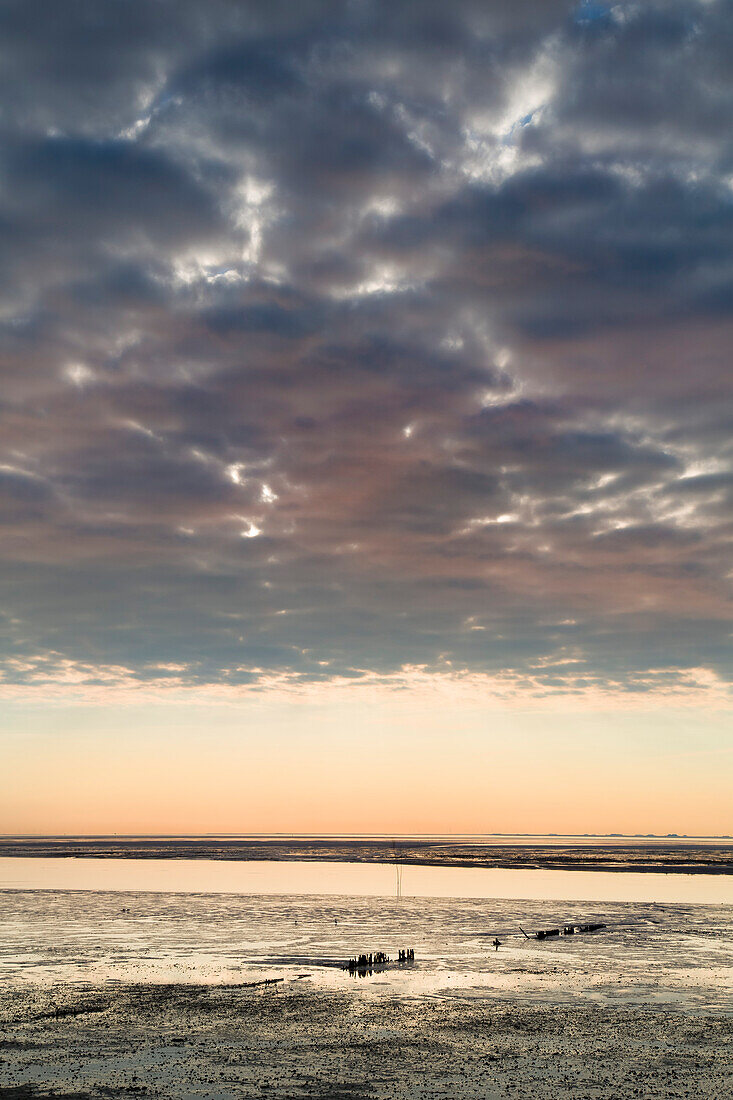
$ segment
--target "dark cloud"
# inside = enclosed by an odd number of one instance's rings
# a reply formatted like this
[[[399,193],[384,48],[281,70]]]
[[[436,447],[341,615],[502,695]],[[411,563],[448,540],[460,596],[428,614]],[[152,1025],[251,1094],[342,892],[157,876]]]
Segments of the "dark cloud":
[[[0,179],[1,514],[3,535],[2,644],[12,678],[66,659],[127,669],[144,682],[166,664],[194,683],[250,683],[277,672],[308,680],[390,673],[406,665],[524,674],[551,690],[570,662],[585,685],[649,691],[649,669],[674,678],[701,666],[725,676],[730,633],[731,437],[730,367],[733,208],[729,127],[732,15],[726,3],[422,3],[181,3],[6,3],[0,19],[2,165]]]

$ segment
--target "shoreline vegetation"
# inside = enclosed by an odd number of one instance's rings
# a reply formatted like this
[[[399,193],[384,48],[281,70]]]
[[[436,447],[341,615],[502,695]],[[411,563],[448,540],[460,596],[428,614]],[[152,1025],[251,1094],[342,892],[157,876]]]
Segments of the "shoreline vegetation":
[[[733,874],[733,840],[726,838],[699,839],[693,838],[552,838],[522,842],[521,837],[505,843],[500,839],[490,843],[407,839],[399,841],[397,849],[400,866],[528,869],[695,874]],[[105,837],[101,838],[25,837],[21,838],[0,838],[0,857],[41,857],[138,859],[275,860],[395,864],[395,842],[391,839],[270,838],[266,839]]]

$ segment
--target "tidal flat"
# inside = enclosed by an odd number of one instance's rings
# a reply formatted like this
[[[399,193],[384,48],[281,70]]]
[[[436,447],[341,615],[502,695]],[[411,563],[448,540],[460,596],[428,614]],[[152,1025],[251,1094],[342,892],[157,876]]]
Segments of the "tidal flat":
[[[369,864],[392,864],[396,853],[404,866],[567,870],[584,871],[697,874],[733,874],[733,837],[700,837],[486,836],[478,835],[469,837],[400,837],[396,841],[388,837],[230,836],[154,837],[0,837],[0,857],[143,859],[338,862]]]
[[[140,1097],[228,1100],[236,1097],[399,1098],[585,1100],[721,1100],[731,1094],[733,1074],[733,907],[721,905],[528,901],[485,898],[302,896],[0,889],[0,1097],[76,1100]],[[413,947],[416,962],[359,977],[342,970],[340,963],[364,950],[396,951]],[[604,922],[598,932],[537,941],[531,932],[572,920]]]
[[[293,981],[274,987],[142,985],[109,988],[4,990],[0,999],[3,1033],[0,1045],[0,1095],[14,1100],[149,1097],[206,1100],[273,1097],[352,1098],[451,1098],[470,1100],[532,1096],[542,1100],[630,1100],[648,1096],[660,1100],[709,1100],[730,1095],[733,1018],[599,1006],[469,1002],[440,998],[363,997],[358,989],[330,990],[301,987]]]

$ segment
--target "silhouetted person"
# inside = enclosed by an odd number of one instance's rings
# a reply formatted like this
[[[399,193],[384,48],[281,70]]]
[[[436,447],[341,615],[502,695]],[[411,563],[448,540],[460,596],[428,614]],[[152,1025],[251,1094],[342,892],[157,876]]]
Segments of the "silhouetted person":
[[[496,938],[492,941],[494,948],[495,946],[495,951],[498,951],[498,948],[502,945],[498,938]]]

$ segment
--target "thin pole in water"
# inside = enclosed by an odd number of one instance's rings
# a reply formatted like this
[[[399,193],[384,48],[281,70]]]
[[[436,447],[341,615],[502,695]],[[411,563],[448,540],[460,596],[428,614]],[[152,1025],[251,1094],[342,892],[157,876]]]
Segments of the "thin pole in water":
[[[397,845],[394,839],[392,843],[393,856],[396,873],[396,898],[402,898],[402,867],[398,855]]]

